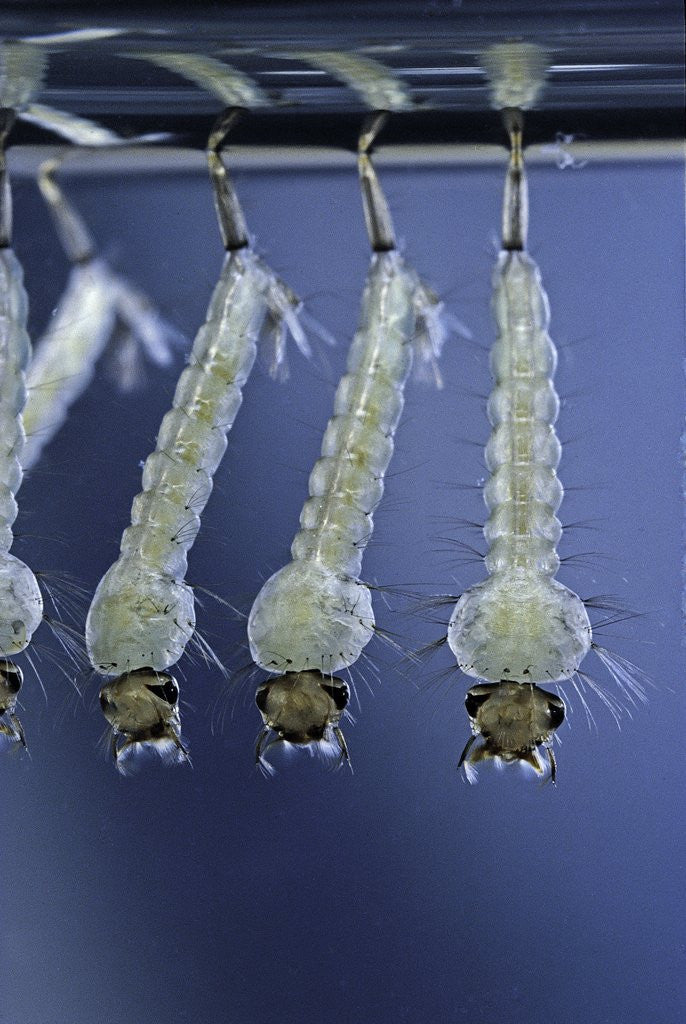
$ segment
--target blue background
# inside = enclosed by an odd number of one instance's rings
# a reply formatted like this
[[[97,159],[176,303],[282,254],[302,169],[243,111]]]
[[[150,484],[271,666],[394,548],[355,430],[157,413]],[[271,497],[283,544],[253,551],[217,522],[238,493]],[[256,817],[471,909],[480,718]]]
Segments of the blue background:
[[[563,535],[561,580],[586,597],[607,593],[640,615],[605,631],[597,640],[640,665],[655,682],[648,701],[617,727],[596,698],[589,698],[597,729],[572,693],[558,751],[559,785],[542,787],[516,769],[483,768],[473,788],[455,770],[469,728],[462,701],[467,687],[445,649],[431,662],[413,665],[375,640],[353,673],[359,701],[345,730],[355,770],[332,773],[303,753],[267,781],[253,767],[253,744],[259,725],[252,680],[223,682],[218,672],[186,659],[178,667],[193,768],[154,766],[131,778],[120,779],[98,745],[103,731],[95,680],[81,676],[82,701],[49,658],[57,646],[44,625],[33,644],[48,702],[29,667],[21,697],[31,757],[3,755],[1,1020],[7,1024],[114,1024],[120,1020],[204,1024],[313,1024],[324,1021],[616,1024],[681,1021],[684,1007],[684,681],[680,615],[683,302],[683,172],[678,163],[590,164],[580,170],[531,167],[531,244],[551,300],[553,337],[560,348],[562,523],[585,522]],[[247,611],[264,578],[285,562],[355,320],[369,256],[353,167],[348,171],[243,172],[235,177],[258,247],[340,342],[308,363],[291,353],[292,379],[281,388],[258,369],[249,383],[187,575]],[[455,338],[445,347],[443,392],[411,383],[385,496],[365,560],[366,579],[419,592],[456,594],[483,576],[483,566],[440,538],[449,535],[480,548],[483,539],[460,520],[484,520],[480,493],[490,341],[489,284],[499,222],[502,167],[391,169],[378,165],[408,257],[474,333],[474,343]],[[170,371],[149,370],[146,387],[131,396],[118,393],[103,370],[22,488],[15,552],[35,568],[76,575],[90,593],[112,560],[183,358]],[[69,189],[113,264],[146,289],[169,319],[191,338],[200,323],[222,259],[207,181],[191,176],[79,179]],[[15,181],[16,249],[26,268],[34,337],[40,335],[68,272],[33,183]],[[198,625],[232,671],[248,663],[244,624],[219,604],[204,598]],[[398,615],[377,595],[378,622],[411,649],[440,636],[443,627],[414,610]],[[615,693],[604,669],[591,654],[583,668]]]

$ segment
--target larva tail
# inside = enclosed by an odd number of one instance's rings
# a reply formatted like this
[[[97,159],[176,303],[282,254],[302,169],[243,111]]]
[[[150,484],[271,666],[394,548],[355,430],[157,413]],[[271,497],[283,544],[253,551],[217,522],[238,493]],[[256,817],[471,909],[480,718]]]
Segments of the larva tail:
[[[420,381],[434,383],[437,388],[443,388],[443,379],[437,364],[450,329],[444,317],[444,307],[435,292],[418,279],[414,295],[414,304],[416,315],[416,331],[413,343],[415,358],[413,362],[413,377]]]
[[[311,355],[311,348],[299,318],[302,302],[293,292],[267,265],[262,264],[261,269],[268,279],[265,291],[268,312],[263,335],[267,349],[269,373],[275,379],[283,381],[287,379],[289,374],[287,359],[287,342],[290,334],[300,351],[308,359]]]
[[[206,153],[220,231],[225,249],[232,254],[244,251],[254,260],[262,279],[260,287],[267,310],[263,334],[270,350],[268,364],[271,377],[284,380],[288,375],[286,356],[287,339],[290,333],[303,355],[310,357],[311,350],[298,316],[302,303],[289,287],[280,280],[273,270],[253,253],[245,219],[237,194],[221,158],[221,150],[227,135],[242,112],[241,108],[234,105],[226,108],[215,121],[208,138]]]
[[[130,32],[130,27],[114,27],[100,26],[84,29],[68,29],[51,33],[44,33],[39,35],[22,37],[22,43],[51,48],[59,45],[98,41],[124,35]]]
[[[130,392],[136,389],[144,378],[143,357],[158,366],[169,366],[173,361],[175,351],[189,349],[190,345],[184,334],[162,316],[147,296],[128,281],[112,273],[111,277],[112,295],[120,328],[109,353],[108,366],[109,375],[123,392]]]
[[[365,220],[371,248],[374,253],[396,252],[397,246],[393,222],[388,204],[371,159],[371,150],[387,118],[387,112],[391,107],[378,108],[365,119],[358,140],[358,170]],[[413,375],[417,380],[432,381],[438,388],[442,387],[442,378],[438,368],[438,362],[448,331],[442,303],[432,289],[426,285],[410,267],[405,266],[405,271],[413,285],[413,303],[416,320],[416,331],[413,343],[415,358],[413,362]]]
[[[121,145],[124,141],[121,136],[89,119],[66,113],[43,104],[29,103],[18,115],[22,120],[42,128],[78,146],[91,147],[103,147]]]

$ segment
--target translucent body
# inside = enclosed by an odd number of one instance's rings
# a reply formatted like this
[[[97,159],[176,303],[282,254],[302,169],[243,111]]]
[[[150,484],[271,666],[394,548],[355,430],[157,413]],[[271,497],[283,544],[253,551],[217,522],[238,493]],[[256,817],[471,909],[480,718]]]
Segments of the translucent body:
[[[291,546],[293,561],[273,575],[264,585],[251,608],[248,629],[251,654],[256,664],[271,672],[299,672],[314,668],[329,674],[355,663],[374,632],[374,619],[369,589],[359,581],[363,553],[373,529],[373,513],[383,493],[384,477],[393,452],[393,439],[403,407],[403,390],[410,370],[417,320],[429,299],[417,277],[396,252],[374,254],[364,293],[360,322],[349,353],[346,375],[340,380],[334,400],[334,414],[325,431],[320,457],[309,476],[309,495],[300,517],[301,528]]]
[[[179,378],[171,408],[162,421],[155,451],[147,458],[143,472],[143,488],[133,501],[131,523],[122,536],[120,559],[107,571],[96,590],[86,622],[86,643],[93,667],[104,674],[148,667],[159,671],[177,662],[193,633],[195,623],[193,593],[184,582],[188,554],[200,527],[200,515],[210,495],[213,477],[226,448],[228,434],[242,401],[242,390],[255,361],[257,341],[267,314],[279,325],[283,318],[294,317],[293,298],[251,250],[228,254],[209,306],[206,322],[196,336],[188,365]]]
[[[471,676],[493,681],[544,682],[570,678],[591,646],[591,627],[582,600],[553,578],[560,564],[556,549],[562,529],[555,514],[564,494],[556,473],[561,451],[554,427],[559,405],[552,381],[556,363],[555,349],[548,335],[549,309],[537,266],[525,251],[502,251],[495,269],[493,283],[493,308],[498,333],[490,361],[496,384],[487,407],[493,430],[485,452],[490,475],[483,494],[490,515],[483,531],[489,546],[485,561],[490,578],[463,593],[449,623],[448,641],[462,671]]]
[[[0,656],[12,655],[26,648],[42,619],[43,602],[36,578],[28,566],[9,552],[13,539],[12,527],[17,515],[16,494],[22,482],[21,456],[25,439],[21,415],[26,399],[25,372],[30,356],[31,347],[26,328],[28,301],[24,290],[22,269],[12,250],[0,248]]]
[[[26,441],[21,460],[24,471],[36,464],[43,450],[64,423],[69,409],[90,384],[98,361],[111,338],[118,317],[130,327],[133,345],[144,347],[148,356],[158,363],[169,362],[169,331],[159,316],[129,284],[116,276],[104,261],[96,260],[72,268],[67,285],[44,336],[37,344],[27,372],[28,397],[23,414]],[[120,375],[120,385],[125,389],[133,383],[127,375]]]
[[[345,577],[309,558],[291,562],[269,578],[262,588],[251,609],[248,630],[251,654],[256,664],[270,672],[301,672],[316,669],[325,674],[330,674],[354,663],[373,635],[374,617],[369,588],[358,581]]]
[[[121,143],[120,136],[88,119],[34,102],[42,88],[49,55],[42,45],[15,40],[0,41],[0,107],[14,110],[22,120],[40,126],[79,145],[100,146]],[[87,37],[76,31],[63,34],[62,42],[86,41]],[[52,43],[47,35],[43,40],[46,47]],[[34,43],[40,42],[40,37],[34,37]]]
[[[65,420],[68,408],[92,379],[95,363],[102,353],[113,329],[116,314],[108,278],[101,263],[95,262],[84,267],[78,266],[72,269],[67,287],[53,316],[45,337],[37,346],[27,374],[28,397],[24,413],[24,425],[27,437],[22,457],[24,470],[35,464],[51,436]]]

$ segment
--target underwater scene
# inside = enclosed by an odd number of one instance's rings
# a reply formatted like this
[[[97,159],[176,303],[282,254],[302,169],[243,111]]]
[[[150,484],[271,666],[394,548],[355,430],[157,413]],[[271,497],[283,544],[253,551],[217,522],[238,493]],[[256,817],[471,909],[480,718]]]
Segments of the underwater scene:
[[[473,1024],[679,1024],[686,1009],[684,867],[684,307],[683,12],[678,4],[431,3],[207,4],[176,6],[3,4],[0,24],[0,768],[4,776],[1,1024],[214,1024],[461,1022]]]

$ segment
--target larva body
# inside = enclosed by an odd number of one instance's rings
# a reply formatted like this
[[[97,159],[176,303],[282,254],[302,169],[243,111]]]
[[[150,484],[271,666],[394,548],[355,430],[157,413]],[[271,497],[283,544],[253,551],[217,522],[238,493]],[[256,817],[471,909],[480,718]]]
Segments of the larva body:
[[[92,380],[95,364],[101,355],[112,333],[116,315],[109,275],[106,267],[99,260],[85,265],[72,268],[66,290],[60,300],[45,336],[37,346],[27,373],[28,398],[24,412],[24,425],[27,437],[22,456],[22,464],[25,470],[37,463],[44,447],[66,419],[68,409]]]
[[[19,118],[29,123],[37,125],[78,145],[91,146],[104,146],[120,144],[122,140],[118,134],[88,119],[35,102],[41,91],[48,64],[50,37],[44,36],[40,45],[33,45],[41,41],[39,36],[30,43],[20,39],[0,41],[0,108],[14,111]],[[80,42],[78,31],[64,34],[63,42]]]
[[[96,365],[113,337],[118,322],[129,328],[127,347],[118,349],[117,382],[122,391],[130,390],[139,378],[141,349],[152,362],[163,365],[171,361],[171,340],[176,335],[144,297],[127,282],[118,277],[103,260],[95,259],[84,265],[77,265],[72,268],[67,286],[56,308],[48,328],[36,346],[27,374],[28,397],[23,414],[26,442],[22,455],[22,466],[25,471],[34,466],[44,450],[66,421],[70,408],[86,390],[93,379]]]
[[[255,361],[257,341],[277,286],[270,271],[250,249],[229,253],[210,302],[207,317],[194,342],[188,365],[179,378],[172,405],[162,422],[155,451],[147,458],[143,472],[143,488],[133,501],[131,525],[123,533],[120,559],[106,572],[95,593],[86,623],[86,642],[92,664],[100,673],[129,672],[146,666],[160,671],[178,661],[193,633],[195,622],[192,590],[183,582],[187,565],[187,556],[200,527],[200,515],[212,491],[212,479],[226,448],[228,435],[242,401],[242,390]]]
[[[181,740],[178,683],[164,670],[176,663],[195,634],[195,615],[193,590],[184,582],[188,554],[200,528],[200,516],[211,494],[212,480],[227,447],[227,437],[242,402],[242,392],[256,359],[258,341],[265,325],[273,350],[271,374],[285,376],[285,349],[289,331],[303,354],[311,354],[298,315],[301,302],[253,251],[239,201],[219,153],[224,141],[240,110],[224,109],[209,133],[206,155],[220,231],[227,254],[203,324],[193,343],[188,366],[179,377],[170,411],[163,417],[155,450],[144,463],[142,490],[133,500],[131,524],[123,533],[118,561],[105,573],[96,590],[86,621],[86,645],[92,666],[101,674],[117,676],[100,688],[101,708],[112,730],[112,754],[121,772],[130,756],[147,748],[178,762],[188,761],[188,753]],[[195,638],[206,655],[209,649],[205,641]],[[238,74],[238,78],[248,86],[251,80]],[[213,61],[212,74],[221,66]]]
[[[395,434],[404,404],[404,390],[416,349],[421,363],[431,365],[436,381],[440,381],[434,364],[444,342],[440,303],[398,254],[390,212],[369,157],[369,149],[386,115],[382,112],[371,115],[363,125],[358,144],[358,167],[366,223],[373,254],[363,295],[360,322],[349,352],[346,371],[335,392],[334,413],[325,430],[320,454],[309,478],[309,496],[300,515],[300,529],[291,545],[292,561],[266,581],[252,607],[247,625],[252,660],[262,669],[279,674],[260,685],[255,699],[264,723],[256,748],[256,762],[269,772],[264,753],[275,742],[338,744],[339,761],[348,760],[347,746],[339,725],[349,698],[348,684],[332,674],[355,664],[373,635],[375,626],[370,589],[360,581],[363,553],[373,531],[373,514],[383,494],[385,475],[393,453]]]
[[[393,439],[403,407],[403,389],[411,367],[416,315],[415,298],[419,280],[396,252],[374,254],[363,297],[360,324],[351,346],[346,373],[338,385],[334,401],[334,414],[325,431],[320,457],[309,476],[309,495],[300,517],[301,528],[291,545],[293,560],[265,583],[250,612],[248,634],[253,661],[270,672],[297,672],[315,668],[329,674],[353,664],[373,635],[374,619],[369,589],[357,579],[361,571],[363,553],[373,529],[373,513],[383,494],[384,477],[393,452]]]
[[[462,672],[481,681],[469,688],[465,700],[472,733],[458,761],[470,782],[475,776],[474,765],[489,759],[527,764],[539,775],[546,771],[539,752],[545,749],[551,782],[557,777],[552,741],[567,712],[562,698],[537,684],[569,682],[579,691],[579,668],[588,651],[594,649],[631,703],[646,699],[637,669],[592,642],[592,630],[584,601],[554,579],[560,565],[557,550],[562,528],[556,514],[564,493],[556,474],[561,448],[554,430],[560,404],[553,384],[557,354],[548,334],[549,307],[538,268],[526,250],[528,219],[528,194],[522,146],[523,109],[533,104],[539,95],[549,58],[536,46],[519,42],[490,47],[482,59],[491,79],[494,105],[501,109],[510,144],[502,213],[502,247],[493,276],[493,310],[498,334],[490,357],[495,386],[488,403],[488,414],[493,428],[485,453],[490,476],[483,491],[489,515],[483,531],[489,548],[484,560],[489,578],[461,594],[450,620],[447,639]],[[620,710],[613,698],[601,696],[617,718]],[[590,677],[584,677],[596,692],[601,692]]]
[[[124,390],[132,388],[138,377],[139,351],[143,349],[150,360],[162,365],[171,362],[170,342],[175,332],[162,319],[148,300],[126,280],[116,275],[105,261],[95,256],[95,245],[83,220],[67,199],[56,179],[59,160],[49,159],[41,165],[38,182],[66,254],[72,264],[67,286],[36,349],[27,373],[28,395],[23,417],[27,437],[22,456],[24,470],[33,466],[66,419],[69,409],[90,384],[98,361],[119,324],[129,329],[126,341],[118,346],[118,384]]]
[[[28,302],[23,285],[23,270],[11,249],[3,247],[0,251],[0,656],[10,656],[25,649],[42,618],[43,601],[35,575],[27,565],[9,552],[13,539],[12,527],[17,515],[16,495],[22,481],[21,456],[25,438],[21,415],[26,399],[25,371],[30,357],[31,347],[26,327]]]
[[[0,44],[0,655],[13,654],[26,649],[43,615],[42,596],[33,571],[8,551],[13,539],[12,528],[17,512],[15,496],[22,481],[22,461],[25,439],[22,415],[27,396],[25,376],[31,353],[26,327],[28,307],[20,266],[11,250],[12,206],[5,156],[5,142],[17,115],[86,145],[111,144],[121,141],[118,135],[82,118],[41,107],[31,102],[40,91],[46,62],[40,50],[32,45],[11,41]],[[0,734],[26,745],[23,729],[14,711],[22,673],[3,657],[2,682],[0,697]]]
[[[490,356],[495,385],[487,407],[493,430],[486,449],[486,461],[490,474],[483,495],[490,514],[483,531],[489,547],[485,562],[490,578],[463,593],[449,623],[448,641],[463,673],[490,681],[554,681],[571,677],[591,646],[591,628],[585,608],[579,597],[554,579],[560,563],[556,550],[562,528],[555,514],[564,494],[556,473],[561,451],[554,427],[560,405],[553,384],[557,353],[548,334],[549,308],[537,266],[525,251],[502,251],[493,277],[493,307],[498,335]]]

